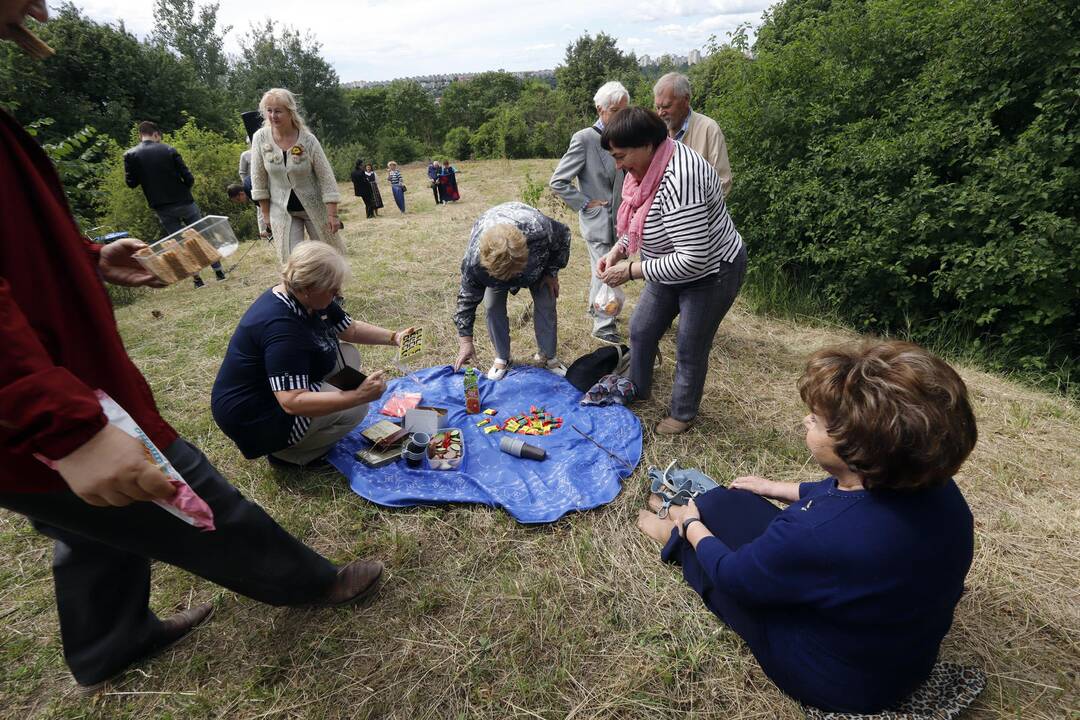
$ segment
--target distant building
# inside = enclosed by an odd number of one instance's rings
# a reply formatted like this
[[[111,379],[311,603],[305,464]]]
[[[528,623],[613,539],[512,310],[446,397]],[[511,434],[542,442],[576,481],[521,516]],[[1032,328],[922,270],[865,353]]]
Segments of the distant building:
[[[688,65],[694,65],[701,62],[701,52],[697,49],[693,49],[689,51],[688,58]]]

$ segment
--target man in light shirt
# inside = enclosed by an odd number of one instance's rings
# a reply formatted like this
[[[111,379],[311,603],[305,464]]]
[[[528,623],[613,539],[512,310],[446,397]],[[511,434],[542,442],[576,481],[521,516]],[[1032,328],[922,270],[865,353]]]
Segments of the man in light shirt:
[[[680,73],[672,72],[661,77],[654,86],[654,107],[667,126],[670,137],[688,146],[704,157],[714,168],[720,177],[725,198],[731,190],[732,176],[724,135],[714,120],[691,109],[691,90],[688,78]]]

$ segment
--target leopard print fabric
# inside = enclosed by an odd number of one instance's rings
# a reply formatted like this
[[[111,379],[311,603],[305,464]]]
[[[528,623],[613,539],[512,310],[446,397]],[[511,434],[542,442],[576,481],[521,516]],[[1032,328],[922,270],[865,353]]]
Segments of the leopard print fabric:
[[[984,688],[987,681],[986,675],[979,669],[948,663],[939,663],[934,666],[927,681],[895,708],[875,714],[862,714],[829,712],[804,706],[806,720],[952,720],[971,704]]]

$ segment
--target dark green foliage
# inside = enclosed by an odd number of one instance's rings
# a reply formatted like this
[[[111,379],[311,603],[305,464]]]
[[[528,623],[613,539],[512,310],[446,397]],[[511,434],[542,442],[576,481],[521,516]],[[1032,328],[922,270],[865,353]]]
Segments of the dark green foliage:
[[[512,103],[520,96],[523,82],[513,75],[502,71],[482,73],[464,82],[454,82],[448,86],[441,97],[440,108],[446,127],[463,127],[474,131],[492,117],[498,106],[504,103]]]
[[[715,53],[693,72],[698,105],[718,120],[728,137],[735,174],[731,208],[756,262],[781,270],[800,285],[818,288],[824,301],[857,326],[880,331],[900,331],[922,341],[964,337],[1010,365],[1035,370],[1075,365],[1080,321],[1080,228],[1078,224],[1080,99],[1076,81],[1080,67],[1080,10],[1052,2],[892,0],[805,1],[778,6],[762,29],[753,62],[734,51]]]
[[[463,127],[455,127],[448,132],[444,141],[442,151],[448,158],[469,159],[472,157],[472,149],[469,130]]]
[[[595,37],[585,34],[567,47],[564,64],[555,69],[558,90],[568,101],[581,120],[595,115],[593,97],[597,89],[606,81],[619,80],[629,87],[640,75],[640,70],[634,53],[625,54],[617,48],[615,38],[600,31]]]
[[[295,29],[277,25],[274,21],[266,20],[261,24],[253,25],[248,33],[241,41],[241,54],[231,71],[229,82],[237,107],[244,110],[256,109],[264,92],[273,87],[287,88],[297,96],[303,117],[322,142],[347,141],[351,130],[346,102],[336,73],[319,53],[321,46],[310,34],[302,35]]]
[[[92,236],[96,219],[100,214],[104,197],[101,187],[106,168],[106,160],[116,153],[117,147],[115,143],[91,127],[86,127],[67,137],[43,146],[56,168],[72,211],[83,232]],[[27,128],[32,135],[38,136],[42,129],[53,124],[50,118],[30,124]],[[106,228],[102,233],[110,231]]]

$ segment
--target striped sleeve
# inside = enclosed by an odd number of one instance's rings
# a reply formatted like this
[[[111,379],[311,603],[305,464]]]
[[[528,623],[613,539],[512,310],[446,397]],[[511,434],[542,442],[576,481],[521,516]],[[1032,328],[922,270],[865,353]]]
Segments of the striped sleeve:
[[[679,144],[648,215],[643,236],[643,251],[642,274],[650,281],[674,284],[687,282],[710,275],[718,271],[722,262],[731,262],[742,248],[742,241],[726,209],[720,179],[714,170],[700,155]]]
[[[297,390],[309,390],[310,380],[308,374],[297,374],[279,373],[281,374],[270,375],[268,379],[271,389],[274,392]]]

